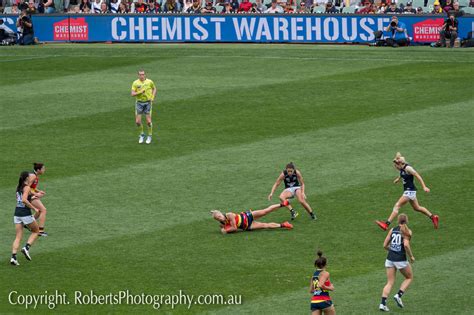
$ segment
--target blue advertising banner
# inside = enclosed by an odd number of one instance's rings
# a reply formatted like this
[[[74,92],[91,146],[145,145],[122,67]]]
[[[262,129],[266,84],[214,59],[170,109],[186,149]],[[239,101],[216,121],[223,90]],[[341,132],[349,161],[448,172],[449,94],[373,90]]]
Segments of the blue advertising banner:
[[[237,15],[37,15],[33,16],[35,35],[42,41],[113,42],[210,42],[277,43],[289,42],[294,43],[365,43],[374,41],[374,31],[380,30],[389,24],[391,17],[380,15],[307,15],[289,14],[283,15],[242,15]],[[435,42],[439,37],[439,30],[446,16],[423,15],[419,16],[402,16],[398,19],[406,25],[407,31],[413,42]],[[464,38],[469,32],[474,30],[474,17],[460,17],[459,22],[459,37]],[[4,18],[7,26],[15,30],[15,17],[9,16]]]

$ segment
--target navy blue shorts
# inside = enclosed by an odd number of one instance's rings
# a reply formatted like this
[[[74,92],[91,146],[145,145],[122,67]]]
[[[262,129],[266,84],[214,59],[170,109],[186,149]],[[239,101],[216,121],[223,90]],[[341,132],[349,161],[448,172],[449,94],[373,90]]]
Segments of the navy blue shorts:
[[[328,301],[327,301],[316,303],[311,303],[311,309],[312,311],[317,310],[322,310],[332,306],[333,304],[334,303],[330,300]]]
[[[248,225],[246,229],[247,230],[251,230],[251,226],[252,224],[254,219],[251,211],[249,210],[244,213],[247,215],[248,222]]]

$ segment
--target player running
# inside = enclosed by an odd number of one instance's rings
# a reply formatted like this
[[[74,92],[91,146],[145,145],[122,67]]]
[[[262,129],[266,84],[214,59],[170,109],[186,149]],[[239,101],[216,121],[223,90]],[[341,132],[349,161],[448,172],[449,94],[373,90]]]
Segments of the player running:
[[[400,308],[404,307],[403,303],[401,298],[413,279],[413,274],[411,266],[407,260],[407,253],[411,263],[415,261],[410,245],[410,240],[412,236],[412,232],[408,227],[408,217],[404,214],[400,214],[398,217],[398,226],[390,230],[384,241],[384,248],[389,251],[385,264],[387,276],[387,283],[383,289],[381,303],[379,306],[379,310],[388,312],[389,310],[386,304],[387,298],[395,282],[396,271],[399,270],[405,278],[400,287],[399,292],[393,296],[394,300]]]
[[[12,256],[10,260],[11,265],[15,266],[19,265],[17,258],[17,252],[23,236],[23,225],[28,226],[31,232],[32,232],[25,245],[20,251],[25,255],[26,259],[31,260],[29,252],[30,247],[38,237],[39,233],[39,228],[37,223],[31,213],[31,209],[38,213],[39,211],[29,200],[31,196],[30,193],[29,178],[30,172],[25,171],[20,174],[19,182],[16,191],[16,206],[14,214],[14,221],[16,233],[16,237],[12,246]]]
[[[296,196],[301,205],[304,207],[314,221],[316,217],[311,207],[306,200],[305,189],[305,185],[300,171],[296,169],[294,164],[291,161],[282,172],[277,179],[270,192],[268,199],[270,201],[277,187],[284,181],[285,188],[279,197],[282,203],[283,202]],[[289,202],[287,207],[291,214],[291,220],[294,220],[298,215]]]
[[[142,123],[142,115],[144,114],[146,118],[147,127],[148,135],[146,139],[146,144],[150,144],[152,140],[152,102],[154,101],[157,90],[155,85],[153,81],[146,78],[145,70],[139,70],[138,73],[138,79],[133,82],[131,90],[131,96],[134,96],[136,99],[136,109],[135,114],[136,122],[139,132],[139,144],[143,143],[145,136]]]
[[[315,266],[317,269],[313,274],[310,285],[310,293],[312,294],[311,303],[311,309],[312,315],[318,315],[323,314],[332,315],[336,313],[333,303],[329,295],[329,291],[333,291],[334,287],[329,278],[330,276],[329,272],[326,271],[327,259],[322,255],[324,254],[320,251],[317,252],[318,257],[315,262]]]
[[[249,210],[237,214],[230,212],[224,214],[218,210],[212,210],[211,214],[214,219],[220,223],[221,232],[225,234],[241,231],[247,231],[261,229],[274,229],[279,228],[292,229],[293,227],[290,223],[286,222],[281,223],[267,223],[254,221],[260,218],[279,208],[288,205],[288,200],[282,204],[275,204],[262,210]]]
[[[39,232],[40,230],[39,236],[45,237],[49,235],[44,231],[47,211],[41,200],[41,198],[45,195],[44,191],[38,189],[39,175],[43,175],[45,171],[45,167],[43,163],[34,163],[33,166],[34,166],[33,171],[29,176],[31,194],[35,197],[30,201],[33,206],[39,210],[39,212],[35,213],[35,217],[39,222]]]
[[[406,163],[405,158],[398,151],[393,161],[395,169],[399,170],[400,174],[394,181],[395,184],[399,182],[402,178],[404,192],[393,208],[392,212],[387,221],[384,222],[376,220],[376,224],[384,230],[387,230],[390,224],[397,215],[399,211],[399,209],[409,202],[414,210],[422,213],[431,219],[436,230],[438,227],[439,219],[438,215],[434,215],[426,208],[420,205],[416,197],[417,189],[414,182],[415,176],[421,184],[423,189],[427,194],[431,191],[425,184],[420,174],[415,171],[413,167]]]

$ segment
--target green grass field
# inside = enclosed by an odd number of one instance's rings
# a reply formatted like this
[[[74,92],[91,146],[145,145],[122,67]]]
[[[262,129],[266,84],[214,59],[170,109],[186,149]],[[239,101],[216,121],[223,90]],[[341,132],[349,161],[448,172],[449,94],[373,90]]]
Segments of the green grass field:
[[[161,307],[161,312],[229,314],[309,314],[309,287],[316,250],[322,248],[329,260],[328,268],[336,291],[332,294],[338,314],[376,314],[385,280],[383,240],[386,235],[373,222],[387,217],[403,188],[391,182],[397,175],[390,162],[396,151],[401,151],[424,178],[432,193],[419,192],[419,202],[440,215],[440,229],[435,231],[428,219],[406,207],[414,237],[412,247],[416,258],[414,282],[404,297],[405,309],[398,309],[391,298],[388,305],[395,314],[471,314],[474,277],[471,267],[474,256],[473,173],[474,55],[472,50],[435,50],[425,47],[390,49],[350,46],[262,45],[63,45],[33,47],[5,47],[0,50],[0,308],[0,314],[26,312],[25,307],[9,304],[8,295],[13,289],[22,294],[40,294],[56,290],[67,293],[71,304],[55,307],[60,314],[156,313],[151,305],[74,305],[73,291],[95,292],[99,294],[129,290],[134,294],[209,294],[242,295],[242,306],[204,305]],[[319,218],[313,223],[300,205],[295,206],[300,213],[292,230],[259,231],[222,236],[208,212],[214,208],[232,211],[263,208],[269,204],[266,198],[280,170],[290,161],[294,161],[305,177],[307,196]],[[9,266],[13,227],[14,193],[20,171],[31,168],[32,161],[45,161],[47,169],[39,184],[47,193],[43,201],[48,209],[47,230],[51,236],[37,240],[31,251],[34,260],[29,262],[19,255],[20,267]],[[134,100],[129,96],[130,86],[141,67],[158,86],[158,97],[154,107],[155,143],[138,146],[134,115]],[[280,209],[261,221],[281,222],[290,218],[287,209]],[[35,312],[49,313],[47,306],[41,304]]]

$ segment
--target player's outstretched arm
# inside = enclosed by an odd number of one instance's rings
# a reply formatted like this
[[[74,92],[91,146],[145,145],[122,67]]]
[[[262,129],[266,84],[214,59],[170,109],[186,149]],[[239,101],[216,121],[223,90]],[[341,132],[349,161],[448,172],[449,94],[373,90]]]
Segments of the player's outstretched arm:
[[[281,173],[274,184],[268,197],[269,202],[271,200],[274,193],[276,189],[281,183],[284,177],[283,173]]]
[[[430,190],[425,184],[420,174],[414,170],[415,169],[409,166],[406,169],[410,174],[417,178],[417,179],[420,183],[421,184],[424,191],[428,193]]]

